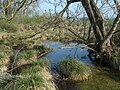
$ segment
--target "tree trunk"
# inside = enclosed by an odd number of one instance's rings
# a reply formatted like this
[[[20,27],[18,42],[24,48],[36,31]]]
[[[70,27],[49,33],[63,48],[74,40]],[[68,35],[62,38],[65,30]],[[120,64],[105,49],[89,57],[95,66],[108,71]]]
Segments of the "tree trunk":
[[[95,37],[97,41],[97,43],[95,49],[99,54],[100,56],[100,58],[96,57],[96,62],[97,60],[100,64],[103,63],[108,63],[106,64],[112,66],[110,63],[111,58],[111,54],[112,50],[111,47],[112,47],[110,42],[110,38],[105,39],[106,35],[105,27],[104,25],[104,21],[102,16],[98,8],[94,2],[93,0],[82,0],[81,2],[83,6],[85,9],[90,21],[92,27],[94,32]]]
[[[9,0],[4,0],[3,2],[3,6],[5,10],[4,11],[4,15],[7,16],[11,16],[12,14],[12,8],[10,3]]]
[[[99,27],[98,27],[99,25],[98,24],[99,24],[99,22],[97,23],[98,17],[97,16],[98,16],[98,13],[94,13],[95,11],[93,11],[93,5],[91,6],[91,3],[90,0],[82,0],[81,2],[82,2],[82,4],[86,11],[87,14],[89,18],[90,22],[94,32],[94,34],[97,41],[97,42],[101,42],[103,40],[103,35],[101,34],[101,31],[99,30]],[[97,8],[97,7],[95,6]],[[96,12],[97,12],[97,11]],[[97,18],[96,17],[97,17]]]
[[[100,11],[94,1],[95,0],[68,0],[72,3],[74,2],[81,1],[82,4],[89,18],[91,26],[93,29],[94,34],[97,42],[96,44],[96,48],[95,49],[100,56],[101,58],[100,57],[98,61],[102,61],[101,60],[104,62],[108,62],[106,63],[109,64],[111,67],[113,64],[113,62],[111,63],[112,54],[114,53],[114,48],[112,43],[114,42],[111,41],[111,37],[112,37],[114,32],[115,32],[119,22],[120,22],[120,6],[117,4],[119,4],[117,0],[114,0],[115,5],[118,12],[118,14],[114,21],[112,26],[110,30],[109,30],[107,34],[106,31],[104,24],[104,20],[100,12]],[[118,66],[120,67],[119,63]]]
[[[118,14],[114,21],[112,26],[110,30],[105,37],[101,43],[101,49],[104,49],[104,52],[106,50],[105,46],[109,46],[110,48],[110,40],[116,30],[117,27],[119,22],[120,22],[120,15]],[[108,43],[109,40],[109,44]],[[107,43],[108,45],[106,45]]]

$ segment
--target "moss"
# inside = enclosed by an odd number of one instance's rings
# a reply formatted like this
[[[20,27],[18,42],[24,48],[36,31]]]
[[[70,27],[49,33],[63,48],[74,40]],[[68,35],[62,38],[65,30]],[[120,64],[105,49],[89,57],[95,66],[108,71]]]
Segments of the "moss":
[[[109,70],[108,68],[106,72],[106,69],[102,68],[100,70],[100,67],[94,67],[91,69],[93,72],[93,78],[87,81],[85,81],[77,85],[79,86],[76,86],[80,88],[77,90],[119,90],[120,86],[120,78],[118,77],[120,77],[120,73],[118,72],[109,71]],[[118,76],[116,75],[117,73],[118,75]]]
[[[111,66],[115,69],[120,71],[120,56],[119,55],[117,56],[113,56],[111,61],[110,62]]]

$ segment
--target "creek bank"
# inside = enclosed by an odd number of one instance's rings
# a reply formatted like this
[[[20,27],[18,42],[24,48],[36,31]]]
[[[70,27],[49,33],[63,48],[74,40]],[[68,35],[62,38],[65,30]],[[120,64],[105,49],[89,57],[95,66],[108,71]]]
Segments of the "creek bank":
[[[56,86],[53,82],[51,73],[50,73],[48,68],[46,66],[47,64],[43,62],[43,60],[39,61],[32,62],[31,66],[27,66],[26,68],[24,67],[22,67],[22,69],[20,73],[16,75],[12,75],[8,73],[2,73],[0,76],[0,90],[56,90]]]
[[[90,66],[94,66],[87,55],[89,54],[87,50],[88,49],[72,48],[67,48],[63,49],[60,47],[67,46],[81,46],[85,44],[71,43],[72,42],[67,43],[63,43],[56,41],[58,42],[48,41],[50,42],[45,42],[45,46],[51,48],[53,48],[53,51],[47,54],[44,58],[48,58],[50,60],[52,73],[53,73],[53,77],[55,78],[55,82],[58,87],[59,87],[58,83],[60,82],[62,84],[66,82],[73,83],[79,83],[83,81],[88,80],[92,78],[92,72],[90,68],[88,67]]]
[[[120,78],[120,73],[116,71],[112,70],[108,68],[103,68],[94,66],[94,68],[92,65],[91,69],[92,73],[92,77],[91,79],[80,82],[67,82],[61,81],[57,82],[57,87],[58,85],[59,90],[99,90],[97,89],[102,90],[119,90],[120,86],[120,80],[119,76]]]
[[[53,78],[49,69],[49,65],[46,60],[41,60],[39,59],[40,57],[45,55],[51,49],[46,48],[42,45],[37,45],[32,47],[28,47],[28,46],[23,44],[19,44],[12,47],[14,48],[10,49],[11,51],[11,52],[8,56],[7,53],[9,53],[5,51],[4,53],[9,57],[5,59],[8,61],[6,62],[4,58],[5,56],[3,58],[3,54],[1,52],[0,54],[2,58],[0,58],[1,64],[2,66],[0,68],[1,69],[0,74],[1,72],[0,79],[0,90],[14,90],[12,89],[19,90],[52,90],[56,90],[56,86],[53,82]],[[4,69],[3,71],[3,67],[6,67],[5,71]],[[4,62],[1,61],[3,60]],[[5,50],[7,50],[6,48]]]
[[[8,68],[7,72],[12,74],[13,71],[14,73],[20,71],[16,68],[19,68],[27,66],[33,64],[31,63],[35,61],[46,54],[52,50],[49,48],[47,48],[42,45],[36,45],[32,47],[30,47],[24,44],[19,44],[17,45],[12,47],[13,51],[13,55],[10,56],[10,59]]]

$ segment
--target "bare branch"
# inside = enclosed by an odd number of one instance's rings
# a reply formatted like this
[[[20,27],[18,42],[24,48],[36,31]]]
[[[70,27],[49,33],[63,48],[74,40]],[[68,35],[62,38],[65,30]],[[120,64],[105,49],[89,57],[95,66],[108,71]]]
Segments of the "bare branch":
[[[118,0],[114,0],[115,5],[120,16],[120,6],[118,2]]]
[[[118,14],[114,21],[112,26],[110,30],[106,36],[105,37],[103,41],[103,44],[106,40],[110,39],[115,32],[119,22],[120,22],[120,15]]]
[[[101,59],[101,57],[97,51],[92,48],[91,48],[86,45],[82,46],[67,46],[61,47],[62,49],[67,48],[78,48],[85,49],[85,48],[90,50],[94,52],[99,56],[96,57],[100,57]]]

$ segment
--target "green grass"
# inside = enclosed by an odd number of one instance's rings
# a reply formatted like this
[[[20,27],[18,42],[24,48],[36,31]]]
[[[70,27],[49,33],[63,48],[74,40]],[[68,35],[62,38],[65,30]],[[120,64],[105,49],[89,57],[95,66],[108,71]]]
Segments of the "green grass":
[[[89,67],[87,66],[83,63],[78,60],[74,59],[69,60],[68,58],[68,60],[64,60],[57,65],[60,70],[64,72],[66,72],[66,69],[69,73],[68,74],[69,76],[70,72],[75,71],[77,72],[75,73],[79,73],[83,72],[88,69],[89,71]]]
[[[33,62],[32,65],[33,66],[30,66],[27,68],[22,69],[21,73],[18,75],[12,76],[6,75],[8,76],[2,75],[4,76],[0,76],[0,90],[55,90],[55,86],[51,79],[47,79],[47,77],[44,71],[43,70],[43,69],[47,71],[45,72],[48,72],[48,70],[45,64],[44,65],[43,67],[43,63],[46,63],[43,61],[35,61],[37,62]],[[46,73],[49,74],[51,73]]]
[[[0,20],[0,32],[2,32],[13,33],[17,32],[18,28],[17,27],[14,23],[10,23],[6,21],[2,20]]]
[[[0,45],[0,61],[1,63],[0,64],[4,64],[1,62],[4,62],[7,58],[9,60],[10,55],[12,55],[12,49],[8,46],[4,45]]]
[[[44,85],[45,81],[44,78],[40,76],[36,75],[32,75],[30,76],[14,76],[7,78],[6,77],[3,81],[2,79],[3,82],[0,82],[0,90],[44,90],[40,88],[44,88],[46,86]],[[5,82],[6,79],[6,84]]]
[[[24,50],[20,52],[19,55],[19,59],[26,59],[24,60],[32,58],[35,53],[34,54],[34,50]]]
[[[9,63],[9,58],[12,54],[12,49],[8,46],[1,44],[0,45],[0,72],[2,72],[6,71]]]
[[[79,87],[79,89],[77,90],[81,89],[79,90],[119,90],[120,86],[120,78],[118,77],[120,77],[120,73],[119,72],[113,72],[106,71],[103,69],[100,70],[96,67],[94,67],[93,69],[92,67],[93,75],[92,79],[88,80],[90,81],[85,81],[81,83],[79,83],[77,87]],[[119,75],[117,75],[118,73],[119,73]]]
[[[75,81],[81,81],[87,79],[88,79],[88,77],[92,75],[92,73],[89,67],[83,63],[78,60],[74,59],[69,59],[71,60],[67,59],[69,60],[64,60],[60,62],[57,66],[58,70],[62,73],[66,80],[67,78],[68,82],[69,80],[74,82]]]
[[[29,68],[25,69],[22,70],[21,74],[23,75],[27,75],[32,74],[30,75],[34,74],[33,75],[37,73],[37,74],[41,73],[42,70],[45,66],[48,70],[50,68],[49,65],[49,64],[48,60],[44,60],[40,59],[41,60],[33,61],[32,64]]]

